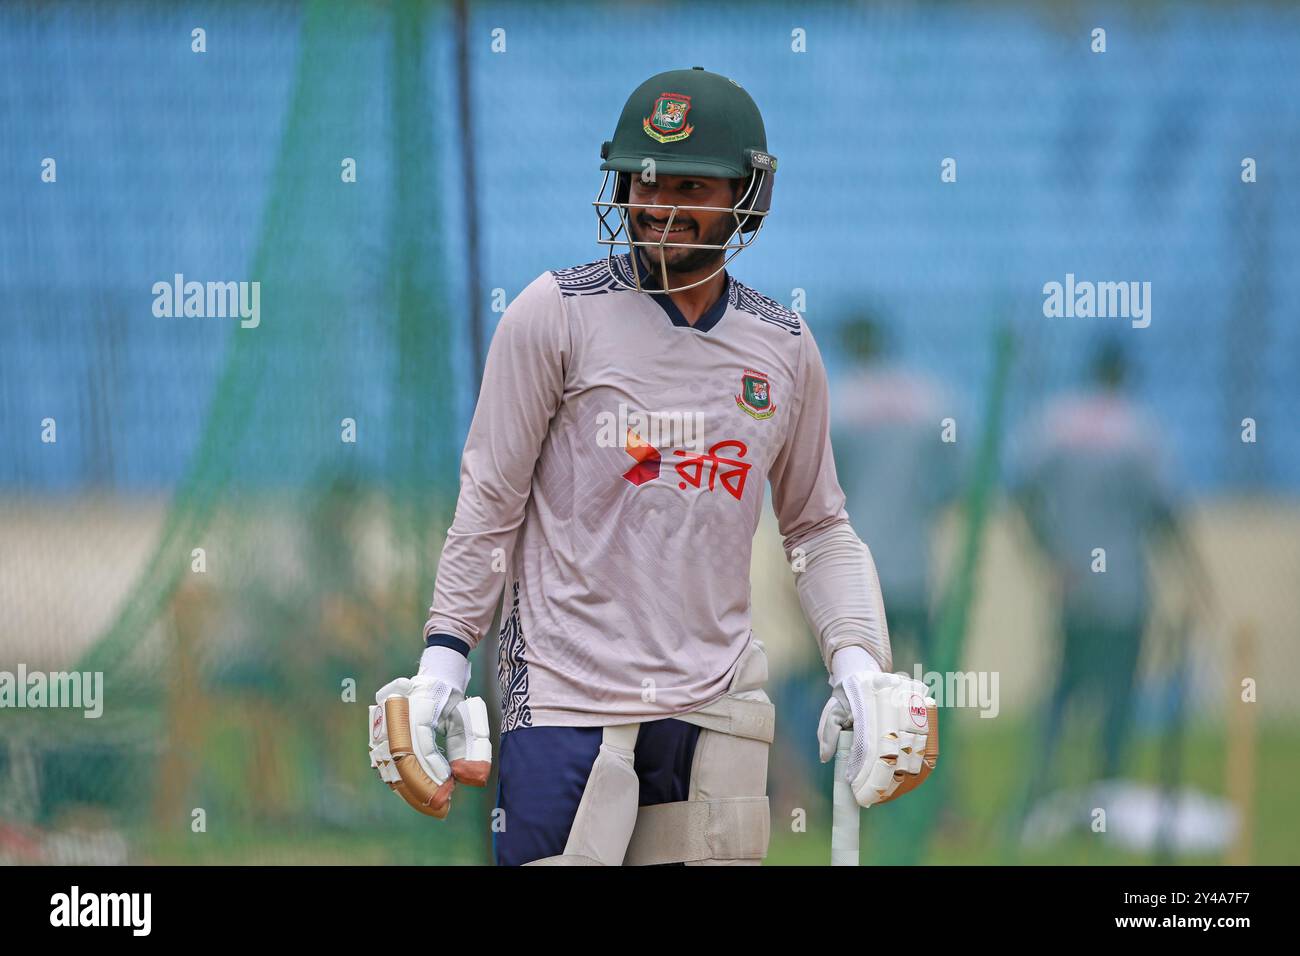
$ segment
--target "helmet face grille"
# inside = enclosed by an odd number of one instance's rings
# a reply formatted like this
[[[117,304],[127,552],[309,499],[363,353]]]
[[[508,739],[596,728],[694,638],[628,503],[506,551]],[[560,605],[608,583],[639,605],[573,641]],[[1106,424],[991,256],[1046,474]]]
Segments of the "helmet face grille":
[[[631,251],[641,249],[650,267],[659,273],[659,288],[648,288],[643,285],[638,256],[631,256],[633,284],[625,283],[617,270],[611,269],[611,274],[620,286],[642,292],[677,292],[700,285],[717,275],[742,251],[750,246],[758,236],[769,210],[772,185],[772,173],[759,169],[753,171],[742,194],[732,207],[695,206],[656,204],[636,204],[629,202],[631,173],[607,171],[593,206],[597,214],[598,243],[609,248],[607,259],[611,259],[621,247]],[[679,211],[728,212],[736,224],[723,244],[669,242],[667,236]],[[698,281],[679,286],[670,285],[665,250],[671,248],[712,249],[724,254],[717,269]],[[634,211],[643,209],[668,210],[668,220],[658,240],[639,240],[634,238],[630,224]]]

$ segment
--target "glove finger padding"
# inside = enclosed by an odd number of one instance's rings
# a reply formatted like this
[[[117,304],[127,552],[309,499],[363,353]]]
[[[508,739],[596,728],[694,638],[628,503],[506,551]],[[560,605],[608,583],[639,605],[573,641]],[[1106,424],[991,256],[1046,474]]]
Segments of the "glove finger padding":
[[[449,812],[451,795],[458,781],[475,786],[485,785],[491,767],[491,751],[486,706],[481,698],[464,699],[460,691],[442,681],[420,678],[395,680],[376,693],[377,705],[370,707],[371,723],[370,746],[371,764],[390,788],[417,811],[443,820]],[[436,730],[445,734],[450,762],[437,745]]]
[[[389,786],[417,811],[443,820],[450,810],[450,799],[455,786],[455,779],[440,754],[442,774],[425,763],[414,742],[420,733],[411,731],[410,702],[408,698],[395,696],[387,699],[382,706],[388,731],[388,747],[399,778],[396,782],[389,782]]]
[[[929,729],[924,738],[925,742],[923,750],[918,756],[919,768],[913,773],[904,774],[894,792],[882,802],[894,799],[907,793],[919,786],[936,767],[939,754],[938,715],[936,703],[932,698],[926,698],[927,719]]]
[[[491,767],[491,751],[490,730],[485,702],[481,697],[468,698],[456,706],[449,719],[447,734],[447,748],[452,773],[457,781],[473,786],[486,786]]]
[[[834,698],[843,698],[842,709],[851,712],[854,742],[846,773],[858,804],[867,807],[887,802],[915,789],[938,764],[937,706],[934,699],[927,697],[924,684],[900,675],[875,673],[850,674],[835,688]]]
[[[819,757],[821,762],[825,763],[835,756],[840,732],[852,726],[853,721],[845,703],[837,696],[832,695],[823,709],[818,725]]]

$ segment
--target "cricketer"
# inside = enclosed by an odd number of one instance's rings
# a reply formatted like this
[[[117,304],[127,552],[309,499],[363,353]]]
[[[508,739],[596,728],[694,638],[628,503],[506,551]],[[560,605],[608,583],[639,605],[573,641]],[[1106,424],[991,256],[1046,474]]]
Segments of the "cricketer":
[[[749,568],[767,482],[803,612],[818,640],[832,688],[817,731],[821,760],[833,757],[841,730],[854,734],[844,777],[860,807],[899,797],[923,781],[937,759],[935,713],[924,684],[891,672],[891,650],[874,558],[851,526],[832,457],[828,379],[812,332],[801,316],[742,283],[726,266],[755,240],[769,214],[777,165],[755,100],[735,81],[699,67],[656,74],[634,90],[601,154],[604,179],[595,203],[603,259],[541,274],[510,304],[494,334],[462,459],[458,504],[441,555],[418,674],[385,685],[371,710],[371,762],[388,785],[419,811],[443,819],[456,784],[485,785],[493,758],[485,703],[465,696],[469,660],[501,606],[498,865],[758,865],[768,847],[767,762],[774,724],[765,654],[751,631]]]

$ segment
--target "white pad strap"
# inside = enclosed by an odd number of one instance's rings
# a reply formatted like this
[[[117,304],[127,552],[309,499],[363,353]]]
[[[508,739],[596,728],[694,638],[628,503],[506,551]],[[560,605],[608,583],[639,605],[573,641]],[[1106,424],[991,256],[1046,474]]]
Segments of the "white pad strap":
[[[760,691],[753,692],[755,699],[732,696],[724,697],[696,711],[676,716],[678,720],[729,735],[771,743],[774,736],[774,709],[766,695]]]
[[[609,726],[604,728],[600,747],[586,783],[564,850],[564,856],[590,859],[599,865],[618,866],[623,864],[624,854],[636,823],[639,794],[639,781],[634,769],[634,748],[640,728],[639,724]]]
[[[649,865],[706,860],[762,859],[768,846],[770,825],[768,797],[723,798],[704,801],[682,801],[640,808],[625,861],[627,865]]]
[[[599,866],[604,865],[600,861],[584,856],[563,854],[558,856],[546,857],[523,865],[529,866]]]

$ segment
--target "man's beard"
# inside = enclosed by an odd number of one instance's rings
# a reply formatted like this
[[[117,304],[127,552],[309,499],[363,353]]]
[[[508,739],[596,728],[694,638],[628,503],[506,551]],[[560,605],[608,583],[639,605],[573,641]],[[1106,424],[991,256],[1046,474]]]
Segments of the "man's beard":
[[[669,274],[690,274],[718,265],[726,251],[718,249],[692,249],[678,250],[669,245],[664,247],[662,259],[659,252],[654,246],[642,247],[647,262],[657,273],[664,263]],[[699,244],[722,246],[726,244],[736,229],[735,222],[721,217],[715,224],[711,232],[698,239]],[[638,222],[642,234],[641,241],[656,242],[663,234],[662,229]],[[675,260],[669,259],[668,255],[675,250],[686,254]],[[697,233],[699,228],[698,222],[694,222]]]

